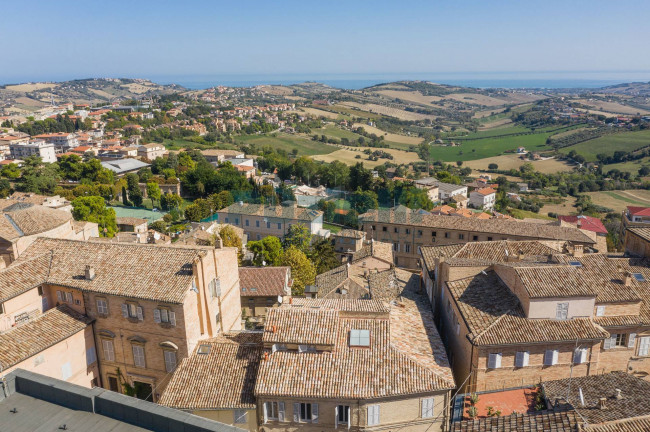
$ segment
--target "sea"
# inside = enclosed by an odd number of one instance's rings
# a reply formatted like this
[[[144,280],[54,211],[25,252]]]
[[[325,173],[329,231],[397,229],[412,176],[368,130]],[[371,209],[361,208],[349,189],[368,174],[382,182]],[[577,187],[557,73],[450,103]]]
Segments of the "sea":
[[[234,74],[224,75],[191,75],[153,76],[148,78],[160,84],[177,84],[190,89],[204,89],[217,86],[240,87],[250,87],[260,85],[289,85],[310,82],[316,82],[340,89],[356,90],[384,83],[406,80],[418,80],[451,85],[476,88],[535,89],[559,89],[580,88],[591,89],[631,82],[650,82],[650,71],[633,72],[566,72],[478,73],[456,73],[438,74],[434,73],[370,74],[301,74],[267,75]]]

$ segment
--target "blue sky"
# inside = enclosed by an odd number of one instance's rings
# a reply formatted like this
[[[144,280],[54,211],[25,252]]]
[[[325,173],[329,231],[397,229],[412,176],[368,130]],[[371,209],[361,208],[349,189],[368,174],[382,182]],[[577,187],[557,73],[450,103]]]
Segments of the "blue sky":
[[[338,0],[318,1],[167,1],[14,1],[0,0],[0,38],[4,50],[0,57],[0,82],[93,77],[157,77],[187,75],[360,74],[518,72],[529,71],[650,71],[649,41],[650,37],[650,1],[570,1],[540,0],[426,1]]]

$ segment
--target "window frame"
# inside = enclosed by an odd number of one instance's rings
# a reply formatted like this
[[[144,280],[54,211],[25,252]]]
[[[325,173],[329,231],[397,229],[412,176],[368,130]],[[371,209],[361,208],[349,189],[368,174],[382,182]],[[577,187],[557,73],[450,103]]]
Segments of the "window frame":
[[[104,338],[101,339],[102,343],[102,351],[104,358],[105,361],[115,362],[115,350],[114,343],[112,339]],[[108,346],[110,346],[110,350],[105,349]],[[107,354],[110,352],[110,359]],[[108,344],[110,345],[105,345]]]
[[[177,367],[178,365],[178,359],[176,350],[168,349],[163,349],[163,358],[166,372],[169,373],[173,372]],[[168,355],[173,355],[173,366],[170,361],[169,363],[168,361]]]
[[[132,343],[132,349],[133,363],[135,367],[144,368],[146,368],[146,357],[145,348],[143,344],[137,343]],[[136,350],[142,350],[141,355],[136,355]],[[141,364],[136,360],[140,358],[142,359],[142,363]]]
[[[380,405],[378,404],[366,405],[366,422],[367,426],[375,426],[381,423],[380,415]]]
[[[569,315],[568,313],[569,309],[569,302],[560,302],[556,303],[556,315],[555,319],[558,320],[567,320]]]
[[[349,347],[357,347],[366,348],[370,347],[371,338],[370,334],[370,330],[366,329],[350,329],[349,334]],[[362,343],[367,340],[367,344]]]
[[[96,297],[96,306],[98,315],[102,315],[105,316],[109,315],[108,302],[107,298],[103,297]],[[105,312],[101,310],[105,308]],[[100,304],[103,303],[103,306]]]

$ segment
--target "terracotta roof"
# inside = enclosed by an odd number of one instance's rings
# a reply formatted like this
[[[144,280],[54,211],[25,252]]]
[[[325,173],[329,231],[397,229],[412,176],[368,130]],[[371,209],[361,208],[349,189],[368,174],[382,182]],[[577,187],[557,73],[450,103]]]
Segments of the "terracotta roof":
[[[629,206],[628,205],[627,210],[632,216],[650,216],[650,207],[645,207]]]
[[[607,230],[600,219],[595,217],[581,215],[577,216],[557,215],[558,220],[573,224],[580,225],[579,228],[585,230],[591,231],[602,234],[608,234]]]
[[[272,308],[268,314],[263,339],[264,343],[295,344],[301,344],[308,340],[310,344],[317,345],[334,345],[338,323],[338,312],[332,310],[316,308]]]
[[[132,217],[117,217],[115,222],[119,225],[129,225],[136,226],[148,223],[147,219],[144,219]]]
[[[365,237],[365,232],[357,230],[349,229],[344,229],[336,233],[332,233],[331,235],[337,237],[343,237],[348,238],[361,239]]]
[[[243,333],[227,333],[218,337],[199,341],[193,354],[180,362],[158,402],[159,404],[179,409],[193,410],[210,409],[254,409],[256,405],[254,390],[263,349],[261,341],[261,333],[241,332]],[[198,352],[209,347],[209,353],[203,354]]]
[[[286,288],[290,282],[290,267],[239,267],[240,288],[242,296],[284,296],[290,294]]]
[[[64,304],[47,311],[42,315],[22,325],[0,334],[0,362],[5,369],[25,360],[83,330],[92,320],[85,316],[76,312]]]
[[[0,271],[0,303],[8,300],[46,282],[49,273],[51,254],[45,254],[40,256],[18,263]]]
[[[383,302],[375,300],[359,299],[313,299],[296,297],[292,299],[290,304],[285,304],[281,307],[290,307],[297,308],[301,307],[310,308],[318,308],[334,310],[345,312],[378,313],[389,313],[389,308]]]
[[[249,215],[265,216],[271,218],[279,218],[311,221],[324,214],[320,211],[307,209],[294,206],[286,206],[282,205],[274,206],[268,206],[261,204],[235,203],[225,208],[218,211],[218,213],[223,213]]]
[[[650,431],[650,416],[642,416],[619,420],[599,425],[588,425],[583,427],[581,432],[646,432]]]
[[[650,241],[650,228],[642,227],[628,227],[627,230],[628,231],[638,236],[644,240],[646,241]]]
[[[27,203],[17,203],[3,209],[3,213],[0,217],[0,237],[9,241],[14,241],[21,237],[42,233],[58,227],[72,220],[72,215],[68,212],[39,205],[34,205]]]
[[[189,290],[193,277],[192,262],[207,253],[205,249],[193,248],[127,244],[42,238],[38,238],[15,263],[19,263],[47,254],[52,256],[47,283],[74,288],[84,291],[99,292],[106,294],[134,298],[157,300],[180,304]],[[86,264],[92,266],[95,271],[95,278],[87,281],[84,277]]]
[[[352,262],[357,262],[367,257],[374,257],[382,260],[388,263],[393,264],[393,246],[391,243],[374,241],[374,240],[368,245],[366,245],[352,255]]]
[[[527,414],[513,414],[508,416],[498,417],[490,417],[473,420],[466,420],[452,423],[451,428],[451,432],[578,432],[578,425],[580,421],[575,411],[567,410],[561,411],[544,411]]]
[[[606,374],[577,377],[552,381],[547,381],[542,383],[545,394],[549,402],[561,406],[572,406],[588,424],[595,424],[624,419],[633,417],[650,415],[650,400],[647,396],[650,392],[650,382],[627,373],[618,371]],[[598,402],[601,397],[608,398],[605,402],[606,409],[598,409]],[[580,389],[582,389],[585,405],[581,404],[579,395]],[[622,399],[616,399],[616,389],[621,389]],[[569,401],[565,400],[569,393]]]
[[[432,228],[481,233],[489,233],[507,236],[516,236],[551,240],[565,240],[589,244],[595,244],[594,240],[576,228],[530,223],[504,219],[487,219],[450,217],[438,215],[423,215],[402,206],[395,209],[385,209],[373,210],[359,216],[359,221],[364,224],[375,222],[427,227]]]
[[[411,289],[415,290],[419,286],[420,280],[419,275],[408,271],[396,268],[390,269],[378,272],[371,272],[368,277],[368,284],[371,298],[377,300],[392,301],[398,298],[405,289]],[[412,286],[407,288],[407,284]]]
[[[610,334],[597,325],[589,318],[577,318],[566,320],[542,319],[527,319],[518,299],[493,271],[446,283],[469,330],[468,338],[474,345],[509,345],[540,342],[557,342],[569,340],[598,340],[607,338]]]
[[[573,266],[566,266],[550,265],[548,266],[522,267],[517,267],[513,270],[522,283],[523,287],[531,298],[543,298],[556,297],[560,298],[571,297],[595,297],[597,292],[593,286],[585,279],[585,272],[580,269]]]
[[[484,187],[486,188],[481,188],[474,191],[474,192],[485,196],[496,193],[497,192],[493,189],[489,187]]]
[[[362,317],[342,314],[333,310],[321,309],[314,312],[324,315],[331,326],[329,334],[335,344],[331,350],[301,353],[294,351],[276,351],[269,354],[269,358],[261,363],[255,392],[257,396],[325,398],[366,399],[400,395],[430,393],[449,389],[455,387],[443,348],[434,326],[428,330],[437,338],[433,345],[442,350],[436,355],[421,355],[429,359],[429,363],[421,363],[416,360],[422,353],[402,351],[412,346],[405,343],[399,347],[394,345],[391,331],[394,321],[388,317]],[[322,327],[321,321],[309,320],[299,316],[295,326],[304,326],[301,337],[294,343],[315,344],[314,336]],[[348,334],[353,330],[368,330],[370,334],[370,347],[349,347]],[[275,315],[279,310],[293,315],[305,312],[302,308],[284,307],[272,310],[267,319],[265,338],[269,327],[275,324]],[[423,350],[432,345],[424,342]],[[442,357],[445,363],[435,364]],[[409,323],[415,323],[418,319],[414,317]],[[421,330],[416,328],[407,330],[411,332]]]

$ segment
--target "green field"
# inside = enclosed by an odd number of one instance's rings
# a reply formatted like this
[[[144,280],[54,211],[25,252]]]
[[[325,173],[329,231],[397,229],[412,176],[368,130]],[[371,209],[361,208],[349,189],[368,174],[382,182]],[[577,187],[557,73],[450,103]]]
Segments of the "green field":
[[[308,139],[303,137],[281,133],[275,133],[271,135],[249,135],[239,136],[235,138],[236,143],[254,144],[260,147],[267,145],[279,150],[283,150],[290,152],[294,149],[298,149],[298,156],[308,156],[320,154],[327,154],[337,150],[337,147]]]
[[[607,165],[603,165],[602,169],[605,173],[611,170],[617,169],[624,172],[629,172],[632,174],[636,175],[641,167],[647,166],[650,167],[650,157],[644,157],[644,158],[637,160]]]
[[[476,160],[500,155],[508,150],[516,150],[518,146],[523,146],[529,151],[539,151],[549,149],[546,145],[546,140],[552,134],[548,133],[540,133],[538,134],[496,138],[487,138],[478,140],[466,141],[458,141],[462,145],[455,147],[431,146],[431,158],[447,162]]]
[[[345,137],[351,141],[355,141],[362,136],[353,132],[346,130],[340,128],[334,125],[330,124],[323,127],[325,128],[312,129],[311,135],[317,134],[318,135],[325,135],[328,137],[340,139]]]
[[[597,161],[596,155],[601,153],[610,155],[617,151],[622,151],[629,152],[634,151],[642,147],[650,145],[650,130],[642,130],[644,131],[626,132],[618,133],[604,136],[566,147],[560,150],[563,154],[574,150],[588,161]]]
[[[509,134],[524,133],[532,131],[524,126],[508,126],[482,131],[473,132],[466,135],[454,137],[452,136],[444,139],[448,139],[452,141],[457,140],[459,141],[469,139],[481,138],[485,138]]]

